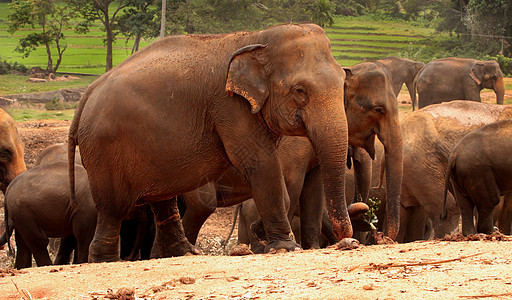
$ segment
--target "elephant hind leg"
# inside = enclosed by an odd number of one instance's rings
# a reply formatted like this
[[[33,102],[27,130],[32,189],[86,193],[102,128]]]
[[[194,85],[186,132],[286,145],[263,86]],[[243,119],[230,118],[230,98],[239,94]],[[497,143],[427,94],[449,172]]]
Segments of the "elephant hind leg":
[[[16,229],[15,232],[16,250],[15,267],[16,269],[27,268],[32,266],[32,254],[21,235]]]
[[[465,236],[476,233],[476,230],[474,222],[474,205],[470,198],[465,196],[459,191],[456,188],[455,193],[455,197],[460,209],[462,218],[462,232]]]
[[[157,226],[156,241],[156,245],[159,253],[159,257],[164,257],[181,256],[188,253],[195,254],[200,254],[199,250],[189,242],[185,235],[177,205],[177,200],[174,198],[170,200],[156,202],[151,204],[154,213]]]
[[[23,242],[32,254],[38,266],[53,265],[51,260],[47,249],[49,242],[49,240],[45,232],[37,225],[35,221],[31,220],[26,220],[20,228],[16,228],[16,236],[21,235]],[[18,239],[15,240],[18,242]]]

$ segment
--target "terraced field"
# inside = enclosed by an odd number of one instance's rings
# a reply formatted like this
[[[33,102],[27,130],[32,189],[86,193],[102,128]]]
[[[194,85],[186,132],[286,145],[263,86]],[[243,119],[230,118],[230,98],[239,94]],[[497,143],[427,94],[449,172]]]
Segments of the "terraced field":
[[[430,37],[433,32],[431,29],[413,26],[409,24],[397,22],[390,22],[366,20],[363,18],[342,18],[340,17],[336,19],[335,26],[329,27],[325,29],[332,44],[332,51],[333,55],[342,66],[351,66],[363,61],[371,61],[391,55],[415,59],[418,53],[428,48],[434,49]]]

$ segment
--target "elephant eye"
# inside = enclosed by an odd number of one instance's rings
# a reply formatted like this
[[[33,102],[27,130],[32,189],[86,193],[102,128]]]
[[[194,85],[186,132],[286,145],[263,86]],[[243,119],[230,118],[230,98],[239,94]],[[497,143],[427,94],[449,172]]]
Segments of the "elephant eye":
[[[308,97],[306,89],[303,86],[299,85],[295,85],[292,89],[293,94],[294,98],[299,105],[305,105]]]
[[[384,112],[384,108],[382,107],[376,107],[374,108],[375,112],[377,112],[379,114],[383,114]]]
[[[11,151],[7,149],[4,149],[0,151],[0,160],[2,160],[7,161],[11,159],[13,155],[12,151]]]

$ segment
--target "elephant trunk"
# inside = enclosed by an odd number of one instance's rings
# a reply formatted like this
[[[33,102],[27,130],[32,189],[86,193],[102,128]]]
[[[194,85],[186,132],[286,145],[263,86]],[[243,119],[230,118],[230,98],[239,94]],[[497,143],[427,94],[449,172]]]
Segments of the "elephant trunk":
[[[336,237],[340,240],[344,238],[352,237],[353,232],[351,222],[349,217],[345,200],[345,169],[347,157],[348,145],[348,130],[342,98],[334,104],[330,104],[327,108],[325,104],[322,111],[329,111],[321,116],[313,114],[308,117],[307,112],[303,117],[306,127],[308,136],[315,150],[320,165],[327,209],[333,226],[333,231]],[[339,93],[342,97],[344,93]]]
[[[386,186],[387,199],[386,204],[386,214],[387,218],[385,223],[386,225],[384,232],[386,236],[394,240],[398,234],[399,228],[399,218],[400,198],[402,182],[403,168],[403,160],[401,131],[397,119],[391,119],[388,129],[384,134],[380,134],[379,137],[385,148]]]
[[[505,88],[504,80],[503,77],[501,77],[496,80],[493,90],[495,91],[496,95],[496,103],[499,104],[503,104],[504,100]]]

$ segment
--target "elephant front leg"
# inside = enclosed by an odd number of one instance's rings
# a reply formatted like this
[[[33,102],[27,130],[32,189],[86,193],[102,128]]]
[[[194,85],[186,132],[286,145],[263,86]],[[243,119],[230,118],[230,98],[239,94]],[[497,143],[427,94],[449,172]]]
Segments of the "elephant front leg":
[[[156,246],[160,257],[182,256],[188,253],[195,254],[195,255],[200,254],[199,250],[189,242],[185,235],[177,205],[176,197],[170,200],[152,203],[151,206],[155,215],[155,219],[157,227],[156,240]]]
[[[320,248],[320,237],[322,229],[322,217],[324,205],[324,198],[323,185],[319,166],[307,173],[300,198],[300,212],[301,244],[304,249],[316,249]]]

